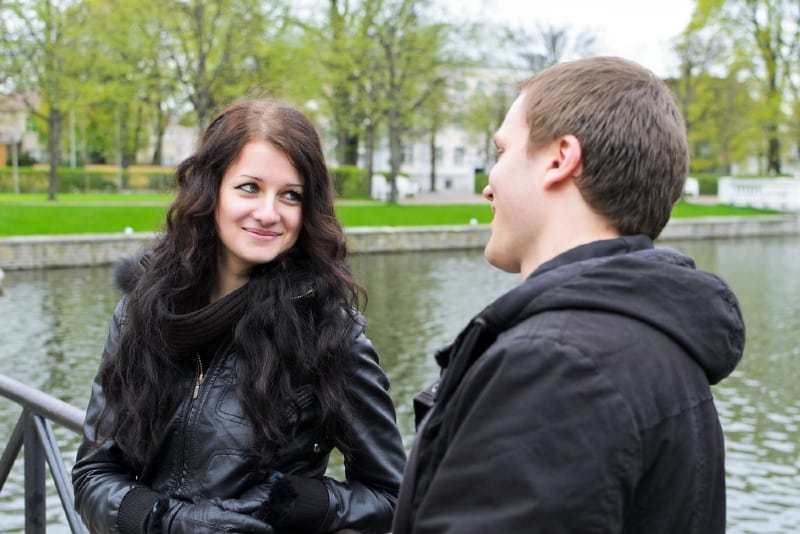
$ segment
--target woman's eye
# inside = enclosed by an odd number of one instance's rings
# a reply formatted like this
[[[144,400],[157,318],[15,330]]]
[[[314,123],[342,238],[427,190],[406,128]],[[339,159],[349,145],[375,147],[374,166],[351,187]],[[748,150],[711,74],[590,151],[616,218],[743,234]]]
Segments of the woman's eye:
[[[247,183],[237,186],[237,189],[241,190],[247,193],[254,193],[258,192],[258,187],[256,184],[252,183]]]
[[[287,191],[284,195],[288,200],[295,202],[301,202],[302,200],[302,195],[299,191],[289,190],[291,191]]]

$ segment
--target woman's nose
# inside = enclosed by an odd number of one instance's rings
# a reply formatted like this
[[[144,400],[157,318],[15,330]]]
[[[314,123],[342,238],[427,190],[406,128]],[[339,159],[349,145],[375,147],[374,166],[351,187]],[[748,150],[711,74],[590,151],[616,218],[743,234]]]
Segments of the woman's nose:
[[[261,201],[253,213],[254,218],[262,224],[269,224],[279,221],[280,215],[276,208],[276,199],[272,196],[268,196]]]

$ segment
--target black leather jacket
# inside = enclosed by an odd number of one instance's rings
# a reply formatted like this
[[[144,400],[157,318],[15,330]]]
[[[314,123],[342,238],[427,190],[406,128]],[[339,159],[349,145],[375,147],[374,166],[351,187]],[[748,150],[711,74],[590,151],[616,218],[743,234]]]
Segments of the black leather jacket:
[[[104,404],[102,388],[96,379],[93,384],[84,427],[84,438],[73,469],[76,508],[93,533],[120,533],[119,514],[121,505],[132,490],[145,487],[165,495],[191,495],[226,498],[235,497],[258,482],[258,459],[248,448],[252,429],[244,418],[234,387],[234,354],[229,346],[219,351],[210,364],[196,398],[193,394],[197,375],[188,375],[173,387],[185,391],[185,399],[170,421],[159,442],[154,444],[152,458],[145,466],[133,465],[111,439],[94,446],[95,422]],[[319,532],[351,528],[363,532],[384,532],[389,530],[405,462],[405,453],[395,421],[395,410],[387,392],[388,384],[371,343],[360,328],[356,332],[351,345],[357,363],[351,383],[357,413],[352,434],[353,457],[345,465],[348,481],[340,482],[324,476],[332,446],[324,436],[314,434],[308,421],[317,416],[315,395],[309,386],[300,387],[298,393],[302,406],[302,417],[296,439],[276,457],[271,467],[298,480],[318,479],[327,491],[328,507]],[[114,313],[104,355],[116,344],[125,304],[124,296]]]

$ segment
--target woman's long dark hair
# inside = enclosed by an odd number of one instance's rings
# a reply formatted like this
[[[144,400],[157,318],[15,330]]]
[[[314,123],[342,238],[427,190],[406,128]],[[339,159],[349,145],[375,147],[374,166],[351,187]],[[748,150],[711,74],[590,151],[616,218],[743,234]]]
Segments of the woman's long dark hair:
[[[364,290],[353,279],[347,263],[344,232],[333,210],[333,190],[317,132],[306,116],[288,105],[270,98],[239,101],[218,114],[205,131],[194,154],[180,164],[176,173],[178,192],[168,211],[165,230],[147,262],[146,268],[128,295],[118,346],[106,355],[99,372],[106,403],[98,428],[98,436],[112,437],[125,452],[142,464],[147,461],[149,449],[185,395],[174,387],[192,363],[177,358],[162,327],[167,316],[207,300],[216,275],[219,242],[215,214],[222,176],[249,141],[266,141],[286,155],[305,180],[302,201],[302,229],[294,247],[271,262],[254,268],[248,283],[245,313],[234,330],[238,397],[246,416],[254,427],[254,448],[266,460],[292,438],[292,415],[298,411],[292,391],[301,381],[312,384],[323,412],[317,429],[348,454],[348,418],[352,416],[347,387],[349,344],[357,327],[355,313]]]

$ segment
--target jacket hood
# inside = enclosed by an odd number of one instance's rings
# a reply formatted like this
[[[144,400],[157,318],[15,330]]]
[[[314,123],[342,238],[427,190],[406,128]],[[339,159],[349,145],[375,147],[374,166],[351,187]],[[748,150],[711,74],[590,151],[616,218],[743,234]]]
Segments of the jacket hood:
[[[149,254],[143,254],[134,256],[124,257],[114,266],[113,273],[113,279],[115,287],[123,293],[129,293],[132,291],[143,272],[149,258]]]
[[[704,370],[711,384],[715,384],[730,374],[741,359],[744,349],[745,327],[737,299],[727,284],[718,276],[696,269],[692,259],[671,249],[645,248],[580,260],[555,267],[542,273],[536,272],[518,288],[522,290],[515,295],[513,290],[502,297],[486,310],[489,317],[498,316],[493,322],[511,319],[515,323],[535,314],[550,310],[579,309],[602,311],[628,316],[663,332],[680,345]],[[622,242],[629,246],[633,238],[621,238],[599,246]],[[552,284],[547,282],[548,277],[553,278]]]

